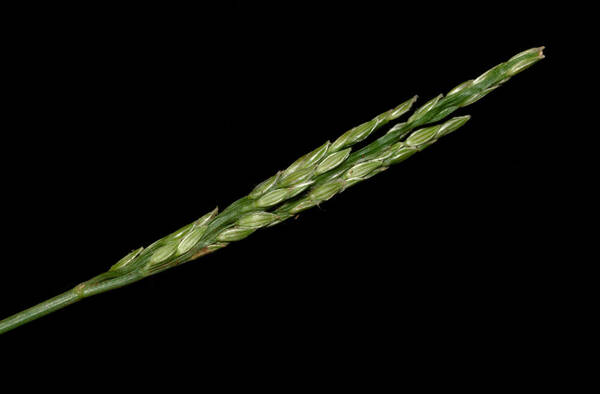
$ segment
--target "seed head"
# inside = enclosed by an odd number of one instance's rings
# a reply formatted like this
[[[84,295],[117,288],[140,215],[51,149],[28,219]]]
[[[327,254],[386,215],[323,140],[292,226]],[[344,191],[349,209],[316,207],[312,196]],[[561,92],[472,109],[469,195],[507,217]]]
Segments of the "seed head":
[[[455,117],[442,124],[438,132],[438,137],[444,136],[449,134],[454,131],[463,126],[471,117],[470,115],[464,115],[466,116]]]
[[[403,161],[418,151],[415,148],[408,146],[406,146],[403,142],[389,158],[385,160],[384,165],[390,165],[399,163]]]
[[[435,138],[437,133],[441,126],[437,125],[435,126],[427,127],[416,131],[409,136],[405,141],[406,145],[416,147],[420,145],[424,144]]]
[[[323,201],[327,201],[340,191],[343,187],[343,183],[339,180],[335,179],[316,188],[310,192],[309,197],[311,199],[319,202]]]
[[[120,260],[110,268],[110,272],[124,267],[128,265],[135,260],[136,257],[143,251],[144,247],[140,247],[139,249],[134,250],[128,254]]]
[[[227,242],[238,241],[243,239],[247,237],[251,234],[257,230],[250,228],[235,227],[225,230],[218,235],[217,239],[218,241]]]
[[[289,212],[293,215],[305,210],[313,207],[318,204],[318,202],[308,199],[303,199],[297,203],[292,206],[289,210]]]
[[[416,100],[417,100],[418,96],[415,95],[415,96],[399,105],[391,111],[388,117],[390,120],[394,120],[398,118],[410,110],[410,109]]]
[[[283,173],[283,177],[285,177],[292,173],[296,172],[298,170],[309,167],[319,162],[323,158],[330,148],[331,143],[329,141],[315,150],[303,156],[290,165]]]
[[[255,212],[244,215],[240,218],[237,223],[240,227],[249,228],[253,228],[257,229],[266,226],[279,219],[277,215],[271,213],[263,212]]]
[[[373,161],[365,162],[355,165],[344,174],[344,179],[361,178],[365,177],[366,175],[370,173],[374,170],[382,166],[382,160],[374,160]]]
[[[472,86],[473,82],[473,80],[469,80],[462,83],[450,90],[447,94],[447,96],[451,96],[456,94],[463,90]]]
[[[262,196],[263,195],[273,187],[277,182],[281,174],[282,173],[277,173],[277,174],[271,177],[264,181],[254,188],[254,189],[248,196],[252,199],[256,199]]]
[[[286,175],[281,178],[278,184],[279,187],[286,187],[294,185],[310,179],[313,174],[315,170],[314,167],[309,167],[307,168],[299,169],[291,173]]]
[[[174,254],[177,248],[177,244],[170,243],[157,249],[152,255],[149,262],[148,267],[154,266],[156,264],[162,262]]]
[[[436,97],[432,99],[416,110],[409,118],[407,122],[411,123],[416,121],[420,119],[428,113],[437,103],[443,96],[443,94],[441,94]]]
[[[327,157],[320,163],[316,169],[315,174],[316,175],[322,174],[335,168],[345,161],[348,157],[352,148],[346,149],[332,154]]]
[[[255,206],[259,208],[264,208],[272,206],[277,204],[285,200],[290,192],[286,189],[276,189],[267,193],[260,198],[255,202]]]
[[[177,254],[180,255],[187,252],[195,246],[200,240],[205,233],[209,225],[202,225],[193,228],[181,241],[177,247]]]
[[[286,197],[287,200],[296,196],[304,191],[313,184],[316,182],[313,180],[309,181],[294,185],[293,186],[288,188],[289,193]]]
[[[203,216],[196,221],[193,225],[196,226],[202,226],[207,224],[211,222],[217,215],[219,211],[219,209],[217,206],[214,210]]]

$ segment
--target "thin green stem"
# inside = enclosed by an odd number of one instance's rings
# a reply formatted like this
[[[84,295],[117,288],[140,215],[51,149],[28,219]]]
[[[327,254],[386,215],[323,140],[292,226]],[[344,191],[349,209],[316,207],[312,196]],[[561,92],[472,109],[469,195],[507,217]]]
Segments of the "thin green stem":
[[[5,319],[0,321],[0,335],[29,322],[33,321],[50,313],[54,312],[79,301],[86,297],[98,294],[127,285],[145,277],[138,272],[131,272],[127,274],[111,278],[107,278],[105,273],[97,276],[87,281],[80,284],[74,288]]]
[[[80,300],[81,298],[75,290],[70,290],[23,311],[0,321],[0,335],[15,328],[70,305]]]

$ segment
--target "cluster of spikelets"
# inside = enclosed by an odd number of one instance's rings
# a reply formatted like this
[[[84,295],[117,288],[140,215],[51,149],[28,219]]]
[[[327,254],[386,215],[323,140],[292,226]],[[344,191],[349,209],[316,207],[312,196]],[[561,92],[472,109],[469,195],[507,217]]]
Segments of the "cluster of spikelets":
[[[87,297],[129,284],[148,276],[220,249],[232,242],[244,239],[258,229],[279,223],[329,199],[348,188],[385,170],[436,142],[440,138],[456,130],[468,121],[469,116],[460,116],[443,121],[453,112],[477,101],[504,83],[510,78],[543,58],[542,47],[525,51],[494,67],[475,79],[464,82],[448,92],[446,96],[439,95],[415,110],[406,122],[395,124],[388,132],[357,150],[355,145],[365,140],[381,127],[407,113],[415,102],[415,97],[361,125],[346,132],[332,143],[328,142],[297,160],[286,169],[276,174],[260,184],[246,196],[234,202],[221,213],[216,209],[194,222],[157,241],[146,248],[139,248],[123,258],[108,271],[78,285],[70,290],[21,312],[0,321],[0,334]]]
[[[193,259],[221,248],[234,241],[238,241],[247,237],[258,229],[279,223],[327,200],[351,186],[370,178],[429,146],[442,137],[458,129],[469,120],[469,116],[454,117],[440,124],[431,124],[442,120],[458,109],[474,103],[518,73],[543,58],[542,48],[534,48],[518,54],[507,61],[496,66],[475,79],[464,82],[448,92],[446,96],[439,95],[415,110],[406,122],[397,124],[381,137],[353,153],[353,146],[365,140],[377,130],[408,112],[416,100],[416,96],[394,108],[344,133],[332,143],[328,142],[297,160],[288,167],[261,183],[245,197],[235,202],[219,215],[217,208],[201,218],[151,245],[145,249],[141,248],[130,253],[111,268],[113,273],[139,270],[146,276]]]

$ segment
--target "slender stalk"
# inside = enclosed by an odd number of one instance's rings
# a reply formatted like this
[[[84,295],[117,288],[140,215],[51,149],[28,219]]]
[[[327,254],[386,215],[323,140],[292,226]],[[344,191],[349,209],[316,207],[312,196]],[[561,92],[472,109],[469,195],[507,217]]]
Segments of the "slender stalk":
[[[396,120],[410,109],[417,96],[344,133],[332,143],[328,142],[292,163],[289,167],[261,183],[246,196],[233,203],[219,214],[217,208],[194,222],[157,241],[148,247],[136,249],[116,263],[107,271],[62,294],[0,321],[0,334],[90,296],[124,286],[146,277],[200,257],[224,247],[231,242],[242,240],[260,228],[275,225],[305,210],[331,198],[344,190],[385,170],[391,165],[399,163],[465,124],[469,116],[456,117],[437,125],[430,125],[444,119],[458,109],[474,103],[515,75],[543,58],[542,48],[534,48],[518,54],[489,70],[477,78],[460,84],[445,96],[439,95],[415,110],[405,123],[396,124],[384,135],[357,151],[352,152],[353,146],[364,140],[387,123]]]
[[[37,319],[48,314],[63,308],[76,302],[81,299],[74,290],[70,290],[45,301],[35,306],[29,308],[5,319],[0,322],[0,334],[18,327],[24,324]]]
[[[106,281],[98,281],[104,274],[99,275],[86,282],[80,284],[74,288],[5,319],[0,322],[0,334],[4,333],[36,319],[75,303],[87,297],[130,284],[142,278],[138,273],[133,272],[129,274],[112,278]]]

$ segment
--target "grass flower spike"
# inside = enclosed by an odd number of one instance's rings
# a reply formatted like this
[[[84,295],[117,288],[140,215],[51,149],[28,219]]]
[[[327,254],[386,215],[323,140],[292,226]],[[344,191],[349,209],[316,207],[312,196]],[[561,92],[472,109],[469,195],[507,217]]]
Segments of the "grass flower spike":
[[[197,220],[144,248],[139,248],[126,255],[107,271],[47,301],[0,321],[0,334],[90,296],[121,287],[213,252],[245,238],[261,228],[273,226],[330,199],[349,188],[376,175],[405,160],[461,127],[471,118],[467,115],[454,117],[444,121],[452,113],[477,101],[499,87],[511,78],[542,59],[543,55],[541,47],[522,52],[473,79],[459,84],[445,95],[441,94],[424,103],[411,114],[405,122],[396,124],[385,133],[356,151],[355,146],[371,137],[377,131],[410,111],[416,100],[416,96],[360,125],[347,131],[331,142],[326,142],[259,184],[247,195],[233,203],[221,212],[216,208]]]

